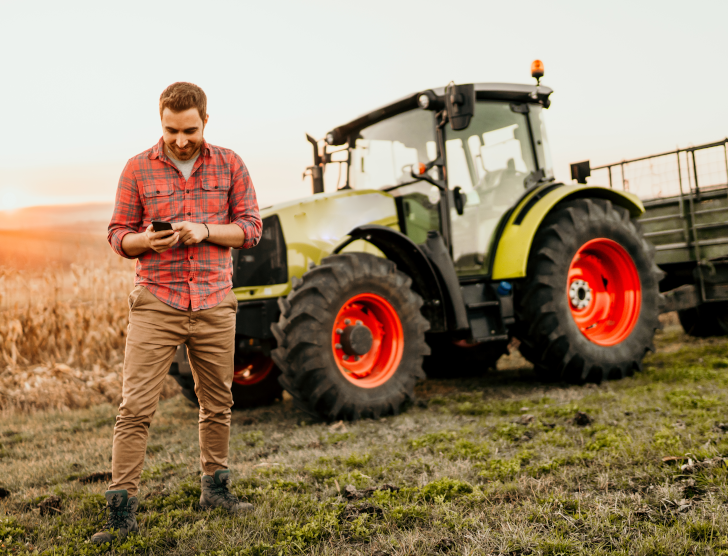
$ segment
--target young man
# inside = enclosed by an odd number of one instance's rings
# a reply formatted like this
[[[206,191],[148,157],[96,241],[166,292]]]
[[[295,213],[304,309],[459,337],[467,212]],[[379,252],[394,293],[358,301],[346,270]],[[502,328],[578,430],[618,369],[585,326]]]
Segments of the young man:
[[[235,320],[237,301],[231,289],[232,266],[230,248],[249,248],[257,245],[262,230],[254,188],[243,161],[233,151],[208,144],[203,135],[208,119],[205,94],[197,85],[181,82],[170,85],[161,95],[159,105],[163,134],[157,145],[129,160],[120,178],[107,239],[116,253],[125,258],[136,258],[136,286],[129,296],[130,312],[123,375],[122,399],[115,425],[112,455],[112,482],[106,494],[109,512],[107,525],[91,538],[97,544],[125,538],[129,532],[138,530],[136,519],[138,485],[145,456],[148,428],[157,407],[161,387],[179,344],[186,343],[200,406],[198,423],[202,473],[201,508],[222,507],[232,512],[250,511],[253,505],[241,503],[229,490],[231,480],[228,465],[229,436],[231,415]],[[154,232],[152,221],[171,222],[173,230]]]

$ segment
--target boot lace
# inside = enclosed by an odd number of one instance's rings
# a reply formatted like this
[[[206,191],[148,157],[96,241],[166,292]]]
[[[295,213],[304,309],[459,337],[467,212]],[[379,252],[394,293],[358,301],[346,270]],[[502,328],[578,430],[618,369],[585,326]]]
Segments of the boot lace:
[[[127,506],[122,508],[112,506],[107,503],[106,507],[103,508],[97,517],[101,517],[108,509],[108,515],[104,529],[110,529],[119,530],[127,526],[127,521],[131,514]]]
[[[229,491],[227,486],[223,484],[211,484],[209,488],[212,492],[213,495],[222,498],[224,501],[234,503],[239,503],[239,499],[233,494]]]

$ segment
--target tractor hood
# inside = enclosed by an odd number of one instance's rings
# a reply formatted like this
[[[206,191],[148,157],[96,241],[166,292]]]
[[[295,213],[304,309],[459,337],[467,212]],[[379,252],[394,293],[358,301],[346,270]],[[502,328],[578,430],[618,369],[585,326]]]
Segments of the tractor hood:
[[[275,297],[287,294],[291,287],[290,278],[294,276],[300,277],[312,264],[318,264],[346,239],[351,230],[365,224],[378,224],[399,231],[396,206],[393,195],[379,190],[348,190],[313,195],[305,198],[281,203],[262,209],[260,213],[263,220],[262,238],[258,246],[247,250],[237,250],[233,251],[234,265],[233,286],[239,299],[253,299]],[[376,252],[374,247],[359,246],[356,250]]]

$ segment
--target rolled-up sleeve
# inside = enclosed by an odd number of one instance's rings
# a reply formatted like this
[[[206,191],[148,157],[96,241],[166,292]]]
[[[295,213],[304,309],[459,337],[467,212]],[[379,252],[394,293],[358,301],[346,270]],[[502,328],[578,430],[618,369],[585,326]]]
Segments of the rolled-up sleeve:
[[[247,169],[241,158],[236,155],[232,167],[232,180],[230,194],[230,222],[237,225],[243,230],[245,238],[241,248],[246,249],[256,246],[260,240],[262,225],[255,190]]]
[[[139,195],[136,181],[130,160],[124,169],[119,180],[113,214],[109,225],[107,238],[114,252],[123,257],[129,259],[138,258],[127,255],[122,248],[122,239],[129,233],[137,233],[142,222],[143,214],[143,207]]]

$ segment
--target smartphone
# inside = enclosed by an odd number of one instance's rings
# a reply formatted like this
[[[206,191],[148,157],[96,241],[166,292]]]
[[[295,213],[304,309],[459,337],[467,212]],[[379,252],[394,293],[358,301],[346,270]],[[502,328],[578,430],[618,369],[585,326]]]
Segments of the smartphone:
[[[172,231],[173,229],[172,224],[168,222],[160,221],[152,221],[153,228],[155,232],[165,231],[168,230]]]

